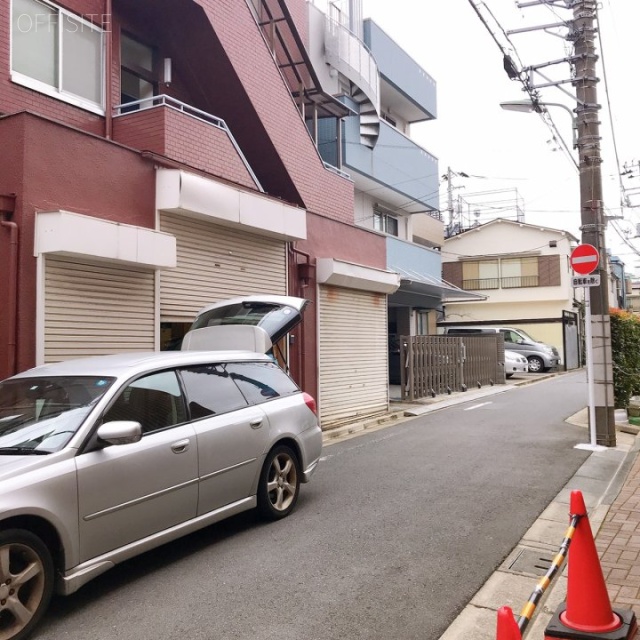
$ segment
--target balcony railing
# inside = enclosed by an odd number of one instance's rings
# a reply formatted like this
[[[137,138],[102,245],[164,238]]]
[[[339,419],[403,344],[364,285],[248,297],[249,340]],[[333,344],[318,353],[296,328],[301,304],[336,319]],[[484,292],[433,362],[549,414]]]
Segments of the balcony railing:
[[[244,166],[256,185],[260,185],[259,181],[226,123],[223,119],[208,113],[165,94],[162,94],[114,106],[114,118],[126,117],[128,115],[137,114],[152,109],[167,108],[214,127],[222,131],[234,148]]]
[[[539,286],[539,279],[537,275],[533,276],[527,276],[505,277],[501,278],[501,288],[516,288],[535,287]]]
[[[461,287],[465,290],[473,290],[518,288],[539,287],[539,278],[536,274],[535,276],[521,276],[497,278],[471,279],[464,279]]]
[[[363,42],[347,28],[327,15],[325,29],[326,61],[357,85],[367,97],[376,110],[379,111],[379,74],[377,65],[371,53]]]
[[[498,289],[500,284],[500,278],[486,278],[484,279],[464,279],[462,282],[462,288],[465,290],[475,290]]]

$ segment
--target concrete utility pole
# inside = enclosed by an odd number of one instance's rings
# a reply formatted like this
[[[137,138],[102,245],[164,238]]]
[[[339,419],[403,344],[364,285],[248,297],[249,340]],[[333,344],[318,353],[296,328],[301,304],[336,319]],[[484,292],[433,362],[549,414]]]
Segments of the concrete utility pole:
[[[590,244],[597,248],[600,254],[598,271],[601,285],[591,288],[591,317],[596,436],[597,445],[616,446],[614,407],[613,374],[611,354],[611,340],[608,291],[608,263],[605,245],[605,221],[603,209],[599,123],[599,106],[597,98],[597,85],[595,39],[597,30],[595,24],[597,0],[574,0],[572,7],[574,18],[568,39],[574,41],[575,68],[577,143],[579,158],[581,222],[582,242]]]
[[[454,230],[453,227],[454,219],[453,196],[452,173],[451,167],[448,167],[447,172],[447,190],[448,200],[447,198],[448,206],[448,217],[449,235],[452,235]]]

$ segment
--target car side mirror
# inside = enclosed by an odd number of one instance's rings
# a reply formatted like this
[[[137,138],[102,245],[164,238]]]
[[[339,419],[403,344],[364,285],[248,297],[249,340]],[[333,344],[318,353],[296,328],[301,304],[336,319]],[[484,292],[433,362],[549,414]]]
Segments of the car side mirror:
[[[112,421],[103,424],[99,427],[96,434],[99,440],[114,445],[121,445],[139,442],[142,437],[142,427],[140,423],[135,421]]]

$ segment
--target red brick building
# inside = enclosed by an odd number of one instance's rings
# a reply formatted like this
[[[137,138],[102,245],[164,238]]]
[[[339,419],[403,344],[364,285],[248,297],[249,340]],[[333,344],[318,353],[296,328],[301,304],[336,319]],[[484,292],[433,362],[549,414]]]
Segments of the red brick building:
[[[386,306],[387,295],[397,288],[400,279],[386,269],[385,236],[354,224],[354,185],[347,175],[328,166],[317,151],[313,125],[326,116],[339,120],[353,111],[322,91],[304,52],[307,10],[305,0],[135,0],[0,0],[0,166],[0,378],[44,362],[96,354],[166,348],[179,339],[201,306],[230,296],[263,292],[304,296],[311,300],[303,325],[290,340],[289,359],[294,378],[328,407],[332,392],[319,390],[319,377],[331,389],[331,371],[319,365],[319,295],[324,296],[324,312],[343,312],[337,301],[346,289],[365,310]],[[386,369],[371,377],[366,368],[370,343],[358,351],[337,343],[325,347],[344,352],[358,385],[350,390],[358,415],[386,408]],[[384,337],[377,351],[386,355],[386,313],[376,316],[373,334]]]

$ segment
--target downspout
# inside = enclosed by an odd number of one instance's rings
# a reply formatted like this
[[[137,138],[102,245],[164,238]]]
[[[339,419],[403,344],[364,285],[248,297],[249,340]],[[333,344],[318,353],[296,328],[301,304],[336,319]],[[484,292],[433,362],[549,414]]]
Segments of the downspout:
[[[8,325],[7,329],[8,339],[7,371],[9,377],[17,373],[17,317],[18,309],[17,296],[18,288],[17,284],[18,272],[18,224],[10,219],[15,209],[15,196],[0,196],[0,215],[1,213],[0,225],[9,231],[10,237],[8,285]]]
[[[105,139],[112,139],[113,122],[112,117],[112,62],[113,40],[113,29],[112,0],[105,0],[105,14],[103,17],[103,28],[106,34],[105,53],[106,60],[105,81]]]
[[[290,242],[289,249],[293,257],[292,263],[294,266],[294,275],[297,284],[296,293],[298,297],[304,298],[304,289],[310,284],[311,278],[311,273],[314,266],[312,263],[310,254],[296,249]],[[300,377],[300,386],[306,390],[306,377],[304,364],[306,352],[305,347],[305,324],[303,320],[299,326],[298,370]],[[298,262],[297,257],[300,256],[304,257],[306,262]]]

